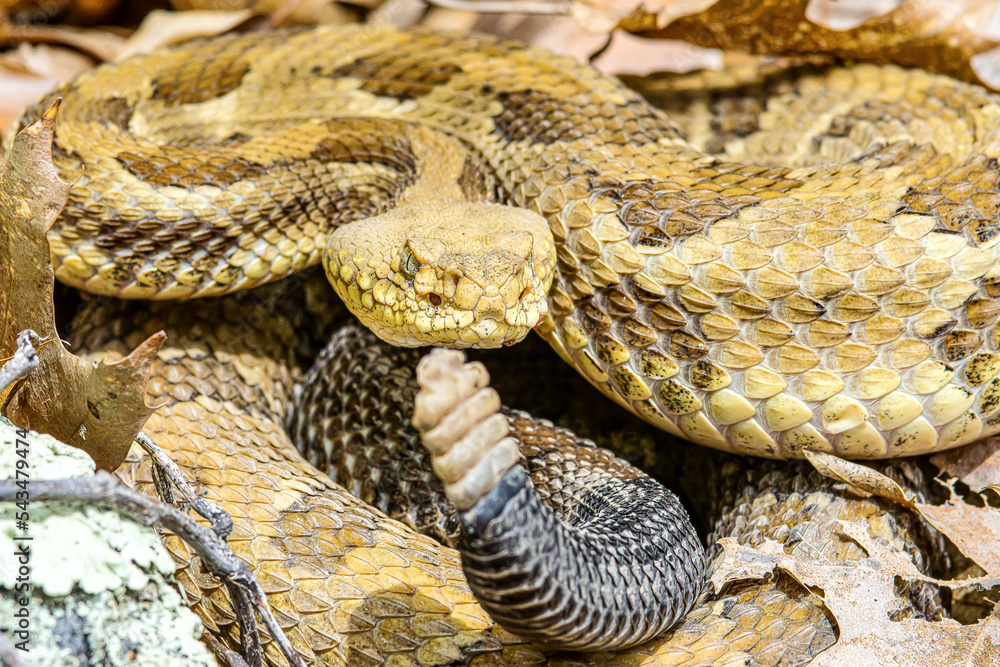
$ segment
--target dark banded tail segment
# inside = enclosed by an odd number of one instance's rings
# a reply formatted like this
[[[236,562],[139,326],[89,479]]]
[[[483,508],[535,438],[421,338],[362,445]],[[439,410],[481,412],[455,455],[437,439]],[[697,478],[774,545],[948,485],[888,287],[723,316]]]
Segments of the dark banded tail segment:
[[[674,494],[649,477],[606,483],[592,491],[571,521],[562,520],[540,499],[523,468],[515,466],[472,509],[462,514],[463,530],[460,541],[463,568],[474,595],[499,625],[545,647],[586,651],[629,647],[651,638],[673,625],[691,609],[702,587],[705,566],[703,550],[686,513]]]
[[[626,648],[649,639],[670,627],[690,610],[702,588],[705,565],[704,552],[687,514],[674,494],[640,471],[565,430],[520,413],[498,414],[499,400],[489,386],[485,369],[478,363],[464,364],[461,352],[436,350],[423,359],[416,371],[420,387],[413,420],[432,455],[432,466],[445,484],[445,493],[460,510],[461,530],[457,544],[472,593],[496,621],[506,629],[547,648],[586,651]],[[515,439],[521,457],[510,458]]]

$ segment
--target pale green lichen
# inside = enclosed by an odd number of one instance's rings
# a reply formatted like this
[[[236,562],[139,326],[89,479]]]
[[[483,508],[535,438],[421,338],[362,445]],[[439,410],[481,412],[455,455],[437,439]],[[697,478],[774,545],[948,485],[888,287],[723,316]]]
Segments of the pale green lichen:
[[[214,660],[197,638],[202,634],[200,620],[184,605],[180,594],[168,583],[175,566],[151,529],[111,511],[80,503],[32,503],[27,507],[29,541],[15,539],[26,534],[17,527],[17,512],[23,511],[10,502],[0,504],[0,631],[18,644],[14,614],[20,608],[15,587],[20,565],[16,556],[19,545],[30,545],[31,591],[29,603],[31,637],[26,656],[36,665],[156,665],[179,666],[214,665]],[[48,436],[31,432],[22,441],[27,443],[28,472],[31,480],[68,478],[94,474],[94,464],[88,455]],[[18,451],[26,449],[17,443],[15,428],[0,418],[0,479],[16,479]]]
[[[58,479],[91,475],[95,470],[95,465],[90,456],[83,451],[65,444],[48,435],[29,432],[29,459],[31,479]],[[16,430],[9,420],[0,416],[0,479],[14,479],[18,458],[15,451],[17,441]]]

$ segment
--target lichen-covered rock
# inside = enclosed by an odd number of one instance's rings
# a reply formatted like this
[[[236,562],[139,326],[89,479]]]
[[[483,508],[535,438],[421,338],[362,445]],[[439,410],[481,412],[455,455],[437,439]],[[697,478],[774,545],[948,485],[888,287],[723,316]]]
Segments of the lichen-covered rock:
[[[20,648],[29,649],[22,655],[36,665],[67,666],[89,665],[210,666],[216,662],[200,642],[201,624],[169,581],[175,566],[151,530],[113,511],[77,503],[1,503],[0,508],[0,632]],[[0,418],[0,479],[33,480],[79,477],[94,474],[94,464],[87,454],[45,435],[29,432],[22,438],[8,421]]]

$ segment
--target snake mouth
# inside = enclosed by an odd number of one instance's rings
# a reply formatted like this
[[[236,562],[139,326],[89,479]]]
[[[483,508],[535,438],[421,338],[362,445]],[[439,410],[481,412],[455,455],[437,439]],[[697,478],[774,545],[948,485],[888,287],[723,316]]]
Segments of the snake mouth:
[[[382,215],[342,227],[330,236],[323,260],[328,278],[351,312],[383,340],[399,346],[416,347],[429,345],[459,348],[493,348],[519,341],[548,315],[547,295],[555,272],[555,244],[546,220],[536,213],[494,204],[455,202],[430,207],[400,206]]]
[[[399,273],[381,278],[342,270],[335,259],[325,263],[328,279],[353,314],[382,340],[402,347],[439,346],[457,348],[495,348],[516,343],[522,339],[548,315],[546,295],[552,279],[554,261],[546,256],[506,272],[506,281],[491,280],[484,289],[460,270],[421,267],[422,274],[411,278]]]

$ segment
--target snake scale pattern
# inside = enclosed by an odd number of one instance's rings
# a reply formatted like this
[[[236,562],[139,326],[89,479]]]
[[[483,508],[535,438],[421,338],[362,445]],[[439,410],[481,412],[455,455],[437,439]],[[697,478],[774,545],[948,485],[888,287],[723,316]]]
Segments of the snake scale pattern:
[[[402,344],[496,345],[515,341],[535,326],[558,353],[604,393],[666,432],[721,449],[776,458],[794,457],[807,447],[859,458],[895,457],[953,447],[996,430],[1000,391],[994,245],[1000,204],[995,139],[996,98],[974,87],[919,72],[860,66],[776,78],[690,104],[691,116],[667,116],[615,81],[542,51],[486,38],[345,27],[216,38],[98,69],[37,103],[20,122],[27,125],[58,95],[66,98],[52,156],[64,178],[77,180],[65,213],[49,235],[59,280],[87,291],[134,299],[170,300],[221,295],[286,277],[320,262],[346,305],[381,337]],[[256,568],[296,643],[323,663],[528,664],[546,660],[538,650],[498,627],[472,598],[455,555],[358,502],[299,457],[282,428],[299,371],[292,315],[233,295],[208,305],[96,305],[77,323],[82,348],[104,358],[150,327],[167,328],[173,340],[151,389],[173,401],[149,425],[211,497],[235,515],[237,552]],[[774,665],[809,659],[834,633],[817,605],[784,581],[738,591],[732,604],[706,598],[670,633],[633,651],[551,659],[572,664],[643,660],[681,664],[775,657]],[[169,542],[202,617],[232,639],[232,617],[223,594],[175,539]],[[379,229],[456,214],[485,226],[456,248],[406,231],[387,240],[358,224],[378,220]],[[809,621],[768,644],[766,629],[734,636],[742,603],[765,607],[762,596]],[[842,513],[883,516],[878,502],[860,510],[827,490],[825,526]],[[910,549],[913,537],[906,520],[887,519],[886,539]],[[797,481],[771,503],[801,502]],[[122,474],[138,485],[149,475],[133,462]],[[850,559],[845,543],[829,539],[831,555]],[[492,242],[492,255],[470,264],[474,249]],[[918,600],[912,614],[934,613]]]
[[[429,467],[399,464],[406,473],[392,474],[407,438],[372,438],[372,421],[387,432],[404,429],[412,404],[385,402],[393,393],[385,385],[413,383],[412,372],[396,357],[379,357],[377,363],[398,367],[392,376],[355,374],[348,414],[376,413],[334,437],[340,461],[331,460],[321,437],[307,454],[342,485],[302,459],[284,426],[304,356],[301,331],[311,328],[305,299],[265,287],[265,291],[186,303],[91,303],[76,319],[72,345],[92,360],[117,360],[153,331],[166,330],[169,339],[154,367],[149,400],[167,403],[147,422],[146,431],[167,450],[206,497],[233,515],[234,529],[228,544],[253,569],[289,638],[311,665],[469,665],[573,667],[615,665],[802,665],[835,641],[837,626],[816,594],[783,575],[769,581],[739,582],[720,595],[703,595],[685,617],[665,634],[631,650],[547,654],[497,625],[475,600],[463,574],[458,553],[413,530],[440,521],[426,518]],[[727,535],[752,546],[767,538],[783,544],[788,554],[817,564],[850,563],[868,558],[867,552],[836,530],[839,521],[865,521],[872,536],[912,556],[925,568],[927,537],[915,516],[874,498],[861,498],[804,467],[746,467],[742,458],[720,463],[667,459],[663,467],[692,470],[691,488],[719,490],[703,511],[715,527],[708,541]],[[165,544],[179,566],[176,576],[207,628],[232,646],[239,646],[239,630],[224,586],[205,572],[196,555],[178,537],[166,536]],[[118,472],[129,485],[154,493],[149,461],[135,450]],[[897,601],[901,616],[932,617],[937,605],[901,590]],[[417,489],[404,495],[390,485],[383,491],[374,483],[372,471]],[[264,644],[267,664],[285,664],[272,644]],[[330,363],[351,364],[351,359],[332,357]],[[552,467],[565,466],[557,456]]]
[[[613,80],[550,53],[490,39],[348,27],[223,38],[169,50],[89,73],[27,112],[31,121],[56,94],[67,97],[56,135],[56,165],[75,185],[67,211],[50,236],[59,279],[82,289],[132,298],[177,298],[215,294],[265,282],[318,262],[336,224],[379,216],[420,181],[438,142],[443,171],[458,172],[457,188],[545,215],[558,247],[556,275],[540,331],[559,353],[612,399],[672,434],[721,449],[782,458],[810,448],[854,458],[902,457],[955,446],[995,432],[1000,405],[996,252],[998,233],[997,98],[976,87],[918,71],[860,66],[771,86],[765,110],[748,126],[707,112],[674,121]],[[332,254],[327,270],[354,313],[375,317],[406,297],[391,288],[400,276],[376,246],[369,256]],[[431,331],[452,330],[440,303],[448,287],[425,293],[408,286]],[[538,310],[500,318],[503,340],[520,337],[543,316]],[[456,137],[466,149],[459,163],[452,153]]]

